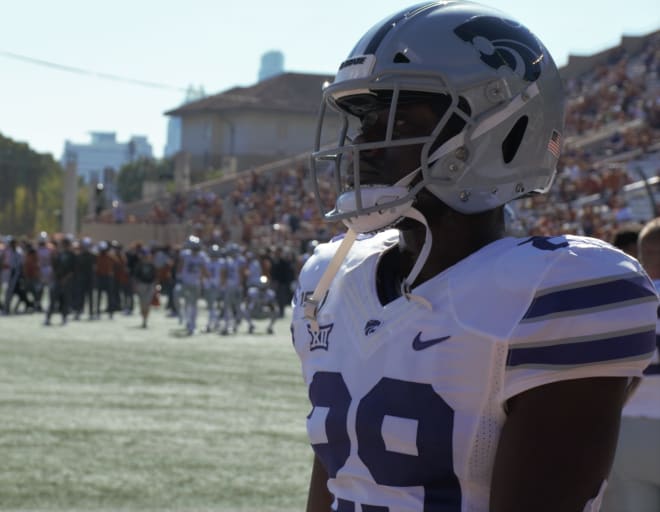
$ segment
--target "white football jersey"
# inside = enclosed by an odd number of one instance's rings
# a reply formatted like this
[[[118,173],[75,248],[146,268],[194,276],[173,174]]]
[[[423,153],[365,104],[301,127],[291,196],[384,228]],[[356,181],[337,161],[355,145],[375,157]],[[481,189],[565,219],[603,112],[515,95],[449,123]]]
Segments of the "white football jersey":
[[[220,274],[223,263],[221,259],[207,258],[206,263],[207,276],[204,280],[203,284],[205,289],[218,289],[220,286]]]
[[[238,288],[241,284],[241,273],[245,263],[242,256],[230,257],[228,256],[222,260],[224,270],[226,273],[226,279],[225,286],[228,288]]]
[[[180,275],[181,277],[181,282],[185,285],[191,285],[196,286],[201,284],[202,269],[206,267],[207,258],[204,252],[194,252],[189,249],[186,249],[181,252],[182,266]]]
[[[556,381],[594,376],[641,376],[655,348],[655,320],[658,301],[655,289],[637,261],[599,240],[581,237],[502,239],[489,245],[412,290],[429,301],[432,309],[402,296],[383,306],[376,293],[376,270],[380,255],[398,244],[398,231],[390,230],[354,243],[317,311],[320,330],[313,333],[303,315],[303,302],[313,291],[340,242],[320,245],[302,269],[294,302],[292,336],[313,406],[306,422],[311,445],[329,473],[328,488],[335,498],[333,511],[419,512],[438,509],[447,512],[488,512],[492,468],[504,419],[506,400],[522,391]]]
[[[261,276],[263,273],[261,264],[258,259],[255,258],[250,260],[247,264],[247,271],[246,282],[247,286],[258,286],[260,281]]]
[[[277,306],[277,299],[275,291],[270,288],[261,289],[259,286],[251,286],[247,292],[247,298],[250,307],[257,309],[263,307]]]

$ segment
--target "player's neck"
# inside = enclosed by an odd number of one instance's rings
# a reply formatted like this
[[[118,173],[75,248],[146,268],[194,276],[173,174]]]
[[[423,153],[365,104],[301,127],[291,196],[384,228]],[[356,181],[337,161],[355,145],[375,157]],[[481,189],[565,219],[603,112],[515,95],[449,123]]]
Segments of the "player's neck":
[[[494,219],[479,219],[474,216],[456,215],[444,219],[431,225],[432,245],[428,258],[413,286],[416,286],[432,278],[493,242],[503,237],[503,227]],[[420,223],[401,230],[400,245],[402,256],[400,260],[401,264],[401,275],[408,275],[418,256],[424,243],[425,235],[425,228]]]

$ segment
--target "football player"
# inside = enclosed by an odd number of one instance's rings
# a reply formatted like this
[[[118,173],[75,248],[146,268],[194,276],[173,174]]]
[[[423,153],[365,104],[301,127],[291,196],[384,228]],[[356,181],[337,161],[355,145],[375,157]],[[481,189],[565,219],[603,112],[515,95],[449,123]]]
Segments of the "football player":
[[[219,327],[218,303],[221,294],[220,281],[220,275],[223,264],[221,258],[221,250],[219,245],[213,244],[209,250],[209,257],[206,263],[207,276],[203,281],[204,296],[207,304],[208,318],[206,332],[211,332],[216,331]]]
[[[344,237],[319,246],[303,267],[294,303],[292,334],[312,405],[306,425],[314,453],[307,511],[580,512],[598,510],[615,450],[622,405],[655,349],[656,290],[638,262],[603,241],[575,236],[517,238],[505,235],[504,205],[514,199],[551,188],[562,141],[564,100],[559,72],[546,48],[527,28],[499,11],[469,2],[427,2],[393,14],[367,32],[340,66],[333,82],[325,87],[312,164],[317,199],[328,221],[342,221],[349,229]],[[338,115],[340,131],[335,147],[327,147],[326,126],[336,127]],[[323,200],[329,185],[337,188],[334,207],[328,211]]]
[[[644,372],[644,378],[631,400],[627,402],[623,410],[621,427],[616,455],[603,502],[602,512],[657,512],[660,508],[660,317],[656,322],[656,338],[657,348],[651,363]],[[631,229],[624,239],[637,238],[637,249],[635,253],[640,257],[640,262],[653,280],[656,289],[660,291],[660,217],[647,222],[640,230]],[[629,246],[621,249],[628,252]]]
[[[202,284],[202,280],[208,276],[206,255],[202,250],[201,240],[196,236],[190,235],[181,254],[181,267],[179,273],[181,277],[182,290],[184,302],[184,319],[187,332],[190,335],[194,334],[196,327],[196,323],[198,311],[198,302],[201,296]]]
[[[251,287],[258,287],[261,282],[261,278],[264,273],[261,263],[257,255],[251,251],[247,251],[245,257],[246,262],[245,271],[245,285],[248,290]]]
[[[227,247],[227,253],[222,260],[220,275],[221,286],[223,295],[223,327],[221,331],[222,336],[230,333],[235,333],[241,320],[241,314],[242,294],[244,286],[245,272],[245,259],[241,252],[240,247],[234,243],[229,243]]]
[[[257,285],[248,286],[247,295],[244,307],[244,316],[248,323],[248,331],[250,334],[254,333],[255,326],[252,320],[255,317],[262,317],[267,314],[269,318],[269,323],[267,329],[267,334],[274,334],[273,326],[278,316],[279,308],[275,292],[270,286],[270,281],[267,276],[262,275]]]

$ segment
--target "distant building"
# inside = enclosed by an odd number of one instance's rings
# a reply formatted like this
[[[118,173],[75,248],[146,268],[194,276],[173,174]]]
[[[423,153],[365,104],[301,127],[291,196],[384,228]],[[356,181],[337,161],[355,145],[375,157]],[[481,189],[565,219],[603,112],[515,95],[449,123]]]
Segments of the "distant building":
[[[145,136],[132,136],[128,142],[117,142],[115,132],[90,132],[91,138],[91,143],[74,143],[67,140],[61,160],[63,165],[70,161],[75,161],[77,174],[82,177],[88,182],[95,181],[104,182],[110,170],[117,172],[124,165],[140,158],[153,158],[152,147]]]
[[[178,107],[165,114],[181,118],[181,150],[190,156],[190,171],[195,172],[210,169],[217,169],[227,172],[234,172],[299,155],[310,150],[314,143],[323,84],[333,79],[332,75],[294,73],[282,73],[247,87],[235,87],[223,92]],[[329,114],[335,130],[328,125],[320,143],[326,143],[336,136],[340,117]]]
[[[167,125],[167,138],[164,150],[164,157],[170,157],[176,154],[181,148],[181,118],[174,116],[169,118]],[[184,104],[204,98],[206,94],[202,86],[195,88],[194,86],[190,85],[187,89],[183,105]]]
[[[263,54],[261,60],[261,65],[258,76],[258,81],[262,81],[266,79],[280,74],[284,72],[284,56],[281,51],[273,50]]]

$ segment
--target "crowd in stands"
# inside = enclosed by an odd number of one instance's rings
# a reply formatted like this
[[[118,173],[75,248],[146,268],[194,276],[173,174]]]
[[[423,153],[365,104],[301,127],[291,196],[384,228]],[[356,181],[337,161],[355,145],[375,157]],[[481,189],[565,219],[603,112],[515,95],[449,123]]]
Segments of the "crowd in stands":
[[[184,222],[189,226],[189,231],[208,243],[222,243],[233,241],[253,250],[278,246],[285,246],[295,253],[303,253],[311,240],[326,240],[341,230],[338,226],[332,226],[323,221],[318,209],[315,197],[306,180],[306,172],[303,165],[268,173],[245,172],[237,177],[232,185],[232,191],[225,197],[218,196],[215,192],[198,190],[189,195],[175,194],[166,202],[155,201],[150,212],[143,220],[149,223],[163,224]]]
[[[630,55],[622,48],[611,55],[609,61],[597,66],[587,73],[566,83],[567,96],[565,142],[558,168],[557,179],[549,194],[519,200],[515,206],[526,231],[538,235],[575,233],[600,238],[611,242],[618,231],[628,223],[639,223],[654,217],[659,212],[650,210],[644,219],[632,211],[629,197],[624,192],[624,186],[643,178],[652,178],[660,174],[660,38],[657,34],[648,39],[643,49],[635,55]],[[647,168],[643,176],[635,170],[639,161],[643,161]]]
[[[567,81],[566,129],[563,138],[563,149],[556,180],[549,194],[528,197],[512,203],[514,225],[519,232],[533,235],[574,234],[591,236],[612,242],[617,233],[631,224],[640,224],[660,213],[653,203],[649,190],[658,191],[658,185],[652,180],[660,174],[660,35],[649,36],[642,50],[631,55],[622,47],[609,53],[609,61],[595,66],[591,71]],[[120,218],[127,223],[184,224],[188,233],[198,236],[205,245],[235,243],[252,252],[272,252],[279,247],[293,259],[303,254],[311,240],[325,241],[343,230],[342,225],[325,223],[320,215],[305,162],[288,167],[271,170],[248,170],[237,173],[227,194],[221,195],[203,187],[154,201],[148,214],[140,217],[128,212]],[[624,187],[643,179],[650,180],[637,193],[651,205],[642,213],[636,211]],[[319,191],[326,204],[334,203],[330,185]],[[118,216],[107,210],[101,218],[116,224]]]
[[[649,211],[645,219],[634,213],[623,187],[642,178],[635,170],[635,162],[641,158],[646,162],[645,179],[657,176],[660,170],[660,37],[656,34],[647,39],[645,46],[633,56],[622,47],[609,54],[609,60],[578,77],[567,81],[566,125],[563,152],[558,167],[557,179],[550,194],[522,199],[513,204],[520,230],[535,235],[576,233],[611,241],[623,224],[648,220],[659,212]],[[342,230],[341,225],[328,225],[321,219],[304,163],[293,167],[266,172],[245,171],[238,174],[228,195],[222,196],[200,188],[188,194],[180,193],[154,203],[149,214],[139,219],[129,215],[128,222],[142,222],[162,224],[183,223],[195,234],[208,243],[236,242],[252,250],[280,245],[295,253],[302,253],[310,240],[326,240]],[[329,203],[333,203],[330,188],[319,191]]]

